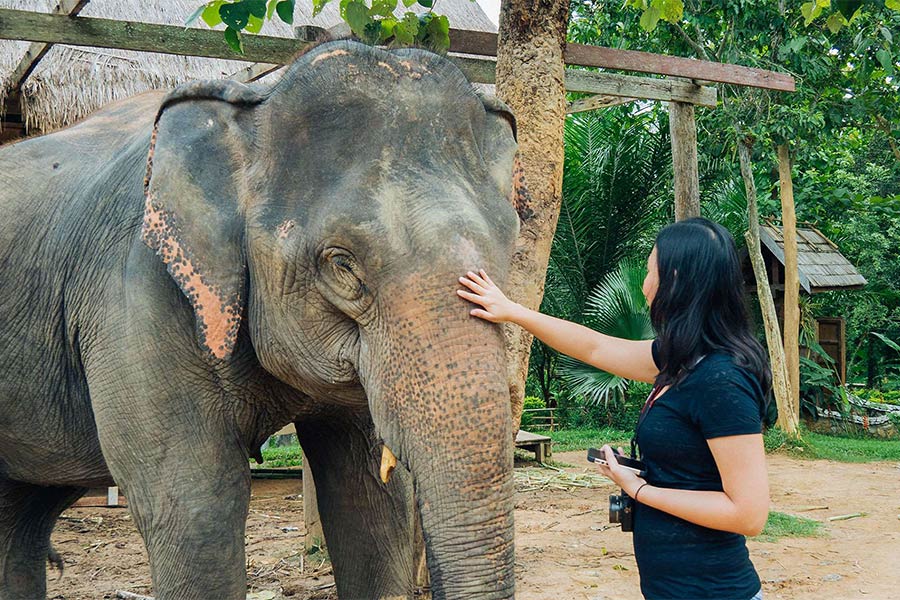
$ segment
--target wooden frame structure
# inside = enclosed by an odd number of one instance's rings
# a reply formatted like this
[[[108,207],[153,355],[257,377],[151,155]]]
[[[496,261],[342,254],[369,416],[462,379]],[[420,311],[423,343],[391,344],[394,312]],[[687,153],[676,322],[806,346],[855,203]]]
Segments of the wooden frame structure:
[[[639,99],[670,102],[670,127],[675,179],[675,219],[699,215],[699,183],[694,106],[716,107],[716,89],[707,83],[721,83],[791,92],[796,88],[791,75],[749,67],[640,52],[569,43],[564,54],[566,63],[565,82],[566,90],[594,95],[570,104],[568,113],[599,109]],[[20,87],[53,43],[246,61],[253,64],[231,75],[233,79],[246,82],[257,79],[279,68],[312,43],[309,26],[297,28],[299,36],[294,39],[246,34],[243,39],[244,54],[237,53],[223,42],[222,31],[74,16],[91,0],[60,0],[52,13],[43,13],[0,8],[0,39],[24,40],[33,42],[16,69],[13,87]],[[494,84],[498,34],[463,30],[451,30],[450,58],[473,83]],[[570,66],[630,71],[666,76],[662,78],[640,77],[576,68]]]

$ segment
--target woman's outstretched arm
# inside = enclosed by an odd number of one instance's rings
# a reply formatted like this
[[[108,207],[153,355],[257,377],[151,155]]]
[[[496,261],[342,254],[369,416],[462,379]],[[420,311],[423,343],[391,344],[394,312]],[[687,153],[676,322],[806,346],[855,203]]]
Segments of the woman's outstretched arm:
[[[524,307],[508,299],[482,269],[479,273],[469,272],[466,277],[460,277],[459,281],[466,289],[456,292],[463,298],[481,307],[470,310],[472,315],[495,323],[504,322],[514,323],[522,327],[549,346],[564,354],[603,370],[628,379],[651,382],[655,380],[658,370],[653,361],[651,347],[652,342],[648,340],[640,341],[627,340],[606,335],[575,323],[553,317]]]

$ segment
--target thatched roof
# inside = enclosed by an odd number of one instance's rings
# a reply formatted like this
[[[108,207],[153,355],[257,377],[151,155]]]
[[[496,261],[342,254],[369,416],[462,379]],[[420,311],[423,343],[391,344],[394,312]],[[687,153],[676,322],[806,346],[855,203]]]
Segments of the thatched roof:
[[[153,89],[168,89],[190,79],[209,79],[226,77],[247,66],[246,62],[105,49],[54,45],[23,84],[20,93],[10,90],[9,78],[29,46],[28,42],[0,40],[0,106],[9,111],[11,119],[16,119],[18,110],[29,134],[45,132],[68,125],[110,102]],[[81,12],[80,16],[181,25],[204,0],[91,0]],[[440,0],[439,11],[449,17],[453,27],[496,31],[496,29],[477,4],[469,0]],[[328,28],[338,22],[337,0],[330,3],[316,19],[311,18],[312,0],[297,0],[293,26],[312,24]],[[0,0],[0,7],[45,12],[51,12],[56,0]],[[293,28],[276,19],[265,23],[261,33],[268,36],[293,37]],[[194,27],[207,27],[198,21]]]
[[[809,225],[797,228],[798,248],[798,262],[800,285],[808,293],[816,293],[829,290],[861,288],[868,282],[841,253],[836,245],[817,229]],[[784,264],[784,241],[782,227],[768,223],[760,226],[760,241],[783,266]]]

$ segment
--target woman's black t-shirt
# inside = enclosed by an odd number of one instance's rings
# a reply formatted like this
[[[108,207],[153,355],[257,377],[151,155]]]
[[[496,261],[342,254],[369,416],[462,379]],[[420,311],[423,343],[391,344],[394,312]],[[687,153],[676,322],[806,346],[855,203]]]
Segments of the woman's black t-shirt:
[[[690,490],[723,491],[722,480],[706,440],[719,437],[760,433],[764,409],[763,395],[758,381],[751,373],[739,367],[725,354],[707,355],[677,386],[671,388],[658,398],[642,420],[636,434],[641,456],[647,467],[646,479],[652,486]],[[749,558],[744,536],[700,526],[637,502],[634,520],[634,547],[644,597],[652,599],[724,599],[749,600],[760,589],[760,580]]]

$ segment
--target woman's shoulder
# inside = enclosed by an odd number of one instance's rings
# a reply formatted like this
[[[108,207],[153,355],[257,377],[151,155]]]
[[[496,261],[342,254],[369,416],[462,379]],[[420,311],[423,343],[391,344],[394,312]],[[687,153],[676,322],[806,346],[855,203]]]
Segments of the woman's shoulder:
[[[688,379],[693,379],[693,384],[710,385],[725,385],[736,386],[748,392],[755,397],[762,396],[760,383],[757,377],[747,369],[737,364],[733,356],[723,352],[715,352],[705,356],[698,364]]]

